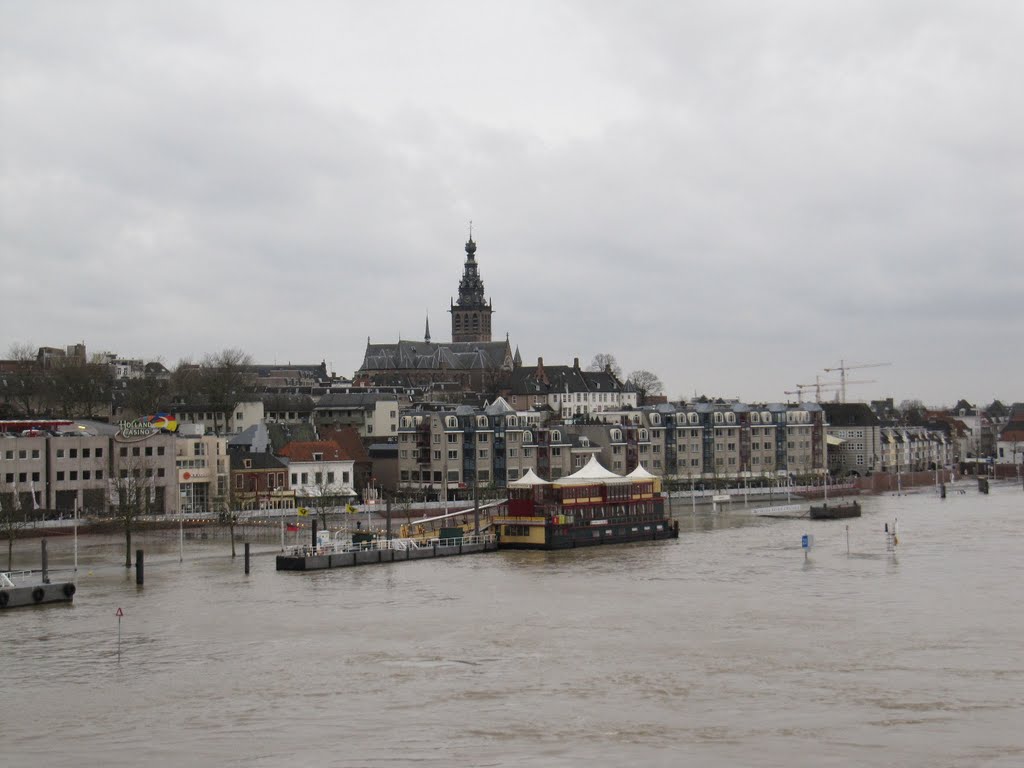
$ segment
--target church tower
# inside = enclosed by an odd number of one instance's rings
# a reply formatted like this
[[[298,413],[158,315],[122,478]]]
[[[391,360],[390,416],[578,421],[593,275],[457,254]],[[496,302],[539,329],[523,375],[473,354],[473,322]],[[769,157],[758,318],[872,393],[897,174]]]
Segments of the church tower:
[[[463,275],[459,284],[459,297],[457,303],[453,301],[450,310],[452,317],[452,342],[491,342],[491,317],[493,310],[491,304],[484,299],[484,286],[479,274],[477,263],[475,259],[476,245],[471,235],[465,246],[466,256]]]

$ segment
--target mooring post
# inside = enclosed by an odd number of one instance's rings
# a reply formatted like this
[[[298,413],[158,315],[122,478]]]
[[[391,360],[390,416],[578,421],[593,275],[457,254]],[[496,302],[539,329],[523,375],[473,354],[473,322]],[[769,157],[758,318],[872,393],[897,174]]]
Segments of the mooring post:
[[[244,545],[244,570],[245,574],[250,574],[250,545],[247,541]]]
[[[45,537],[41,541],[41,554],[42,576],[42,582],[46,584],[50,583],[48,575],[48,564],[47,541]]]
[[[144,585],[144,554],[142,549],[138,549],[136,552],[136,585]]]
[[[474,493],[474,535],[478,536],[480,532],[479,517],[479,500]]]
[[[391,505],[391,501],[389,498],[386,502],[386,538],[390,541],[392,534],[392,524]]]
[[[317,544],[317,520],[315,517],[312,522],[311,530],[312,536],[311,541],[311,545],[314,549]]]

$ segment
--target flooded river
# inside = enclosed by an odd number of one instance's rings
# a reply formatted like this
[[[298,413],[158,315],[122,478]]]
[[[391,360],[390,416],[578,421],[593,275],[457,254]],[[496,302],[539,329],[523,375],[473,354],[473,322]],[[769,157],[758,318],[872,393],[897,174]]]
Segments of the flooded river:
[[[554,553],[500,553],[312,573],[276,573],[273,542],[258,542],[249,576],[224,541],[186,541],[181,564],[174,533],[139,540],[147,559],[145,587],[137,587],[117,538],[82,537],[79,572],[51,574],[79,584],[74,603],[0,613],[0,703],[0,764],[12,766],[441,766],[1024,766],[1024,494],[1019,485],[995,486],[988,497],[967,484],[942,501],[932,492],[865,499],[863,518],[831,522],[755,518],[739,504],[718,513],[677,507],[680,540]],[[49,539],[51,567],[71,563],[70,536]],[[16,565],[38,567],[38,541],[18,540]],[[894,554],[887,551],[883,525],[898,517],[901,538]],[[803,534],[814,533],[815,545],[806,561],[800,541]],[[119,656],[117,608],[123,608]]]

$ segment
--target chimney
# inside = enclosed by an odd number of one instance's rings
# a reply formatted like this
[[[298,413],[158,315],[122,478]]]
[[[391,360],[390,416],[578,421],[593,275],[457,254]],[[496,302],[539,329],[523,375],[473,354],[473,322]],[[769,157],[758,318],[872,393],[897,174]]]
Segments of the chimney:
[[[575,356],[574,361],[574,369],[578,371],[580,369],[579,358]]]

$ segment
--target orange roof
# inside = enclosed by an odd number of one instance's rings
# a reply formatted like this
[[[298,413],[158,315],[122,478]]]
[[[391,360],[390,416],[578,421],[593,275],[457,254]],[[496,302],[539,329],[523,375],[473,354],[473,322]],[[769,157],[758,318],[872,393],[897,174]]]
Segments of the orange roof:
[[[278,451],[278,455],[286,457],[294,461],[304,461],[309,462],[314,461],[314,454],[322,454],[322,461],[351,461],[349,455],[336,443],[332,441],[310,441],[306,442],[294,441],[285,445]]]

